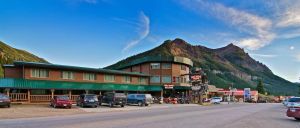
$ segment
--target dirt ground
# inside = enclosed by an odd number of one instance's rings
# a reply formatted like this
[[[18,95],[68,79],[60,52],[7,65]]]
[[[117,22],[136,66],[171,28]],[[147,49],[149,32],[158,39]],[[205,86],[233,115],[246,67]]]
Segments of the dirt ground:
[[[25,118],[36,117],[55,116],[66,115],[79,114],[86,113],[86,112],[76,107],[74,107],[71,109],[57,108],[55,109],[51,107],[47,104],[38,104],[40,105],[34,104],[23,105],[25,104],[21,105],[11,105],[11,108],[8,108],[0,107],[0,119],[6,119]]]

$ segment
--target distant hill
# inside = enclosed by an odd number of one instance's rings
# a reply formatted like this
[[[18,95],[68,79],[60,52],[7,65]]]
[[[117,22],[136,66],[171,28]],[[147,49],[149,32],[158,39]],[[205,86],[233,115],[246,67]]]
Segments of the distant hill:
[[[181,39],[177,39],[173,40],[166,40],[164,43],[157,47],[148,51],[129,57],[110,66],[105,68],[112,69],[116,69],[120,65],[127,63],[146,56],[153,56],[157,55],[162,56],[180,56],[190,58],[194,63],[194,67],[201,67],[205,72],[208,76],[210,84],[216,85],[217,87],[226,88],[233,82],[235,88],[242,88],[249,87],[255,90],[258,79],[263,79],[267,92],[276,95],[298,95],[298,85],[294,83],[288,81],[272,73],[272,71],[265,65],[257,61],[250,57],[248,53],[245,53],[245,51],[237,46],[230,44],[224,47],[216,49],[211,49],[203,46],[197,45],[192,45]]]
[[[42,58],[40,58],[24,50],[17,49],[12,47],[8,45],[3,42],[0,41],[0,66],[1,64],[0,71],[0,77],[3,77],[3,64],[12,64],[14,60],[15,61],[20,61],[37,62],[43,62],[48,63],[47,61]]]

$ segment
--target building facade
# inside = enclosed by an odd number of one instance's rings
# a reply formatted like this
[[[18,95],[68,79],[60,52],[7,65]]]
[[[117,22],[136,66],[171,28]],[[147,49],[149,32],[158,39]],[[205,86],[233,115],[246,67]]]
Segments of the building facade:
[[[120,70],[128,72],[138,73],[149,74],[150,76],[149,80],[149,84],[154,85],[159,85],[164,87],[164,97],[170,97],[187,96],[189,92],[191,86],[189,78],[190,71],[193,66],[193,62],[189,59],[184,57],[180,57],[174,56],[176,57],[152,56],[149,56],[142,58],[131,61],[110,67],[110,69]]]
[[[187,95],[190,88],[188,75],[189,71],[192,66],[192,63],[190,59],[179,57],[173,57],[163,58],[157,59],[156,60],[149,58],[134,64],[132,63],[123,66],[116,69],[111,69],[91,68],[43,63],[25,62],[15,62],[11,65],[4,65],[4,78],[0,78],[0,92],[5,93],[10,96],[13,102],[49,102],[54,95],[68,95],[74,102],[80,94],[89,93],[100,95],[105,92],[110,91],[129,93],[150,93],[155,96],[170,95],[177,91],[180,91]],[[171,86],[172,88],[165,89],[165,85]]]

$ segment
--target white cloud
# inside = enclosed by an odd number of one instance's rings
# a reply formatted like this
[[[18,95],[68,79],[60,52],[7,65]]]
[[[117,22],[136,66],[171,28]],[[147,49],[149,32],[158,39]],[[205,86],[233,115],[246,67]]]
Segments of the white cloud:
[[[123,48],[123,52],[128,50],[139,43],[141,41],[147,37],[149,35],[150,31],[150,20],[148,16],[146,16],[142,11],[140,14],[139,22],[137,26],[139,36],[138,37],[138,38],[131,41]]]
[[[290,46],[290,50],[294,50],[296,48],[294,46]]]
[[[237,29],[247,35],[243,38],[236,40],[237,44],[238,45],[242,47],[247,48],[251,50],[255,50],[265,46],[269,44],[276,36],[276,34],[271,31],[272,27],[272,21],[266,18],[261,17],[244,11],[229,7],[227,7],[221,4],[207,1],[199,0],[194,1],[192,0],[186,0],[182,2],[182,4],[189,8],[193,9],[201,15],[203,15],[203,11],[207,11],[209,14],[226,23]]]
[[[268,58],[273,58],[277,57],[277,55],[263,54],[256,54],[254,53],[249,55],[259,57]]]
[[[299,27],[300,25],[300,1],[291,1],[286,0],[277,2],[276,1],[276,5],[280,7],[281,8],[277,8],[277,10],[275,10],[279,16],[278,21],[276,25],[278,27]]]

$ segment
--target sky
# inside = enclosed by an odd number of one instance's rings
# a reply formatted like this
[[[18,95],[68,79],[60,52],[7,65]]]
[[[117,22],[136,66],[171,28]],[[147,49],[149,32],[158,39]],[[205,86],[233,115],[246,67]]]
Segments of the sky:
[[[232,43],[243,48],[253,58],[267,65],[275,74],[293,82],[299,82],[300,73],[300,0],[238,0],[162,0],[48,0],[0,0],[0,40],[15,48],[23,49],[47,60],[51,63],[90,67],[104,67],[130,56],[153,48],[160,45],[164,41],[170,39],[181,38],[194,45],[202,45],[211,48],[219,48]]]

